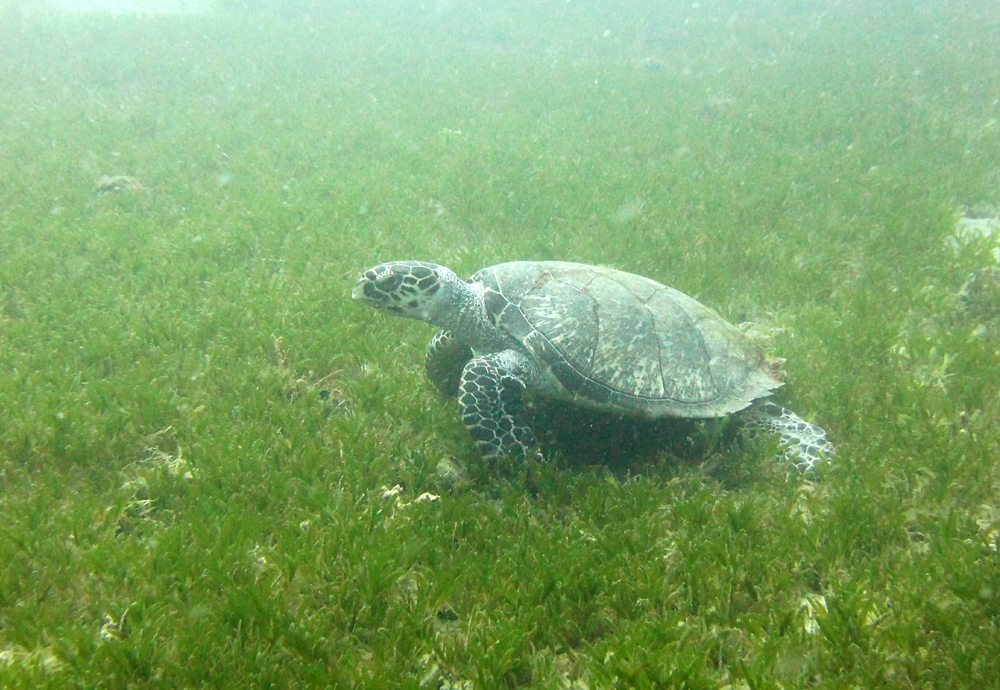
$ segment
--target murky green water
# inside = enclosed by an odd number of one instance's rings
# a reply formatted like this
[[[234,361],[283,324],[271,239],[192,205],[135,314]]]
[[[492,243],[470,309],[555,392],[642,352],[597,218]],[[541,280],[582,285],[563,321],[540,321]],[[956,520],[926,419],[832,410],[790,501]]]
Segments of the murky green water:
[[[0,1],[0,625],[0,685],[7,687],[918,687],[988,687],[1000,673],[999,658],[1000,334],[996,260],[1000,195],[1000,12],[992,3],[627,2],[403,3],[229,3],[184,13],[76,12]],[[526,465],[480,461],[454,407],[423,378],[428,325],[384,317],[349,299],[359,271],[387,259],[434,260],[464,275],[505,260],[556,259],[614,266],[677,287],[765,338],[769,353],[788,358],[780,401],[826,428],[838,449],[833,464],[806,480],[771,462],[775,444],[695,423],[672,428],[539,411],[549,459]]]

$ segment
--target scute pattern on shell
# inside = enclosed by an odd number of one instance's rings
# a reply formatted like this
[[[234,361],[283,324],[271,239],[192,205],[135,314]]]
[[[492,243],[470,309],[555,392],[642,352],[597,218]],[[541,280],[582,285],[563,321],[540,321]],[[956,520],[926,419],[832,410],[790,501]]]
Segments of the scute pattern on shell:
[[[656,416],[712,417],[738,411],[782,384],[767,369],[761,352],[740,331],[711,310],[683,293],[646,278],[608,268],[564,262],[515,262],[488,267],[474,275],[470,282],[482,282],[487,289],[486,306],[491,319],[523,344],[527,351],[556,378],[564,396],[595,407]]]

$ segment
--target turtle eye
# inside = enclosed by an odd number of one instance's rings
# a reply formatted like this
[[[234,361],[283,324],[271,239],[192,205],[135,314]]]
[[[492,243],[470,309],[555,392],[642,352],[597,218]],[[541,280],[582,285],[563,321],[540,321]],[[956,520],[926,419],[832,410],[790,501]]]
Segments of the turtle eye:
[[[379,289],[387,293],[395,292],[401,285],[403,281],[403,276],[393,272],[381,278],[376,281],[376,284]]]
[[[384,301],[388,298],[373,282],[365,282],[363,285],[363,293],[365,297],[373,300]]]

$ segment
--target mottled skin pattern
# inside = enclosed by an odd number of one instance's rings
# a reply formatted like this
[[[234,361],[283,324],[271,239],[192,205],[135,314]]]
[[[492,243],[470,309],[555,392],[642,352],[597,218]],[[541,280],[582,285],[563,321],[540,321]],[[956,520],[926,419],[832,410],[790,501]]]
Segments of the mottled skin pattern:
[[[536,445],[536,439],[524,419],[523,410],[523,399],[525,388],[520,369],[521,362],[510,357],[506,351],[497,354],[475,357],[463,367],[458,399],[463,422],[475,440],[478,450],[484,458],[491,459],[504,455],[519,459],[526,457]]]
[[[473,352],[470,346],[459,340],[446,331],[439,331],[432,338],[427,347],[425,359],[425,368],[429,379],[446,398],[456,398],[460,387],[463,368],[473,357]]]
[[[442,328],[427,347],[426,367],[429,378],[445,396],[457,396],[463,421],[484,458],[506,455],[519,460],[531,452],[537,442],[523,415],[524,393],[528,391],[597,409],[649,417],[717,417],[746,409],[742,416],[751,428],[761,427],[780,435],[788,463],[807,471],[833,452],[823,430],[775,404],[759,400],[781,384],[775,368],[739,330],[688,296],[646,278],[606,268],[563,262],[515,262],[482,269],[466,282],[445,267],[426,262],[405,261],[382,264],[364,272],[351,295],[384,312],[433,323]]]
[[[748,426],[761,428],[769,432],[778,434],[782,448],[781,458],[802,472],[812,471],[817,464],[833,454],[835,448],[827,439],[825,431],[818,426],[803,419],[787,409],[767,400],[760,400],[751,405],[742,415],[742,419]]]

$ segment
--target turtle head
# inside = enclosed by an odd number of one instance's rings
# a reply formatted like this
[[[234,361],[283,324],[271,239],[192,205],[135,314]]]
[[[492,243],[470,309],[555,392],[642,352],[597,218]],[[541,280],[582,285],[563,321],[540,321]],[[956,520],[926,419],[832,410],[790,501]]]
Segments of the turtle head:
[[[353,289],[352,298],[360,300],[380,311],[399,316],[435,323],[439,315],[454,306],[454,286],[465,284],[456,274],[447,268],[433,263],[414,261],[399,261],[380,264],[364,272]]]

